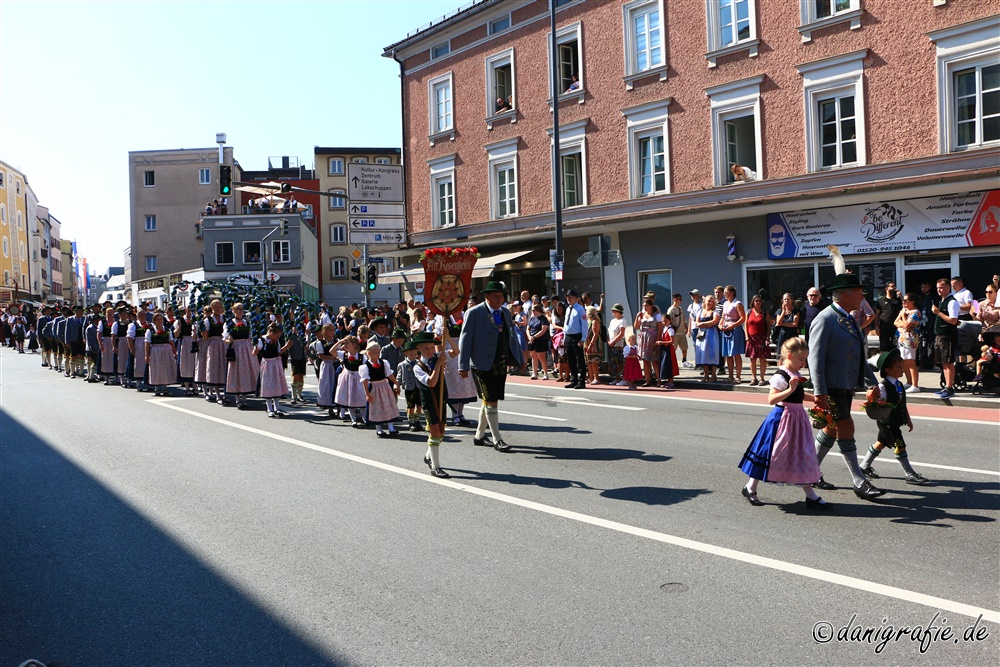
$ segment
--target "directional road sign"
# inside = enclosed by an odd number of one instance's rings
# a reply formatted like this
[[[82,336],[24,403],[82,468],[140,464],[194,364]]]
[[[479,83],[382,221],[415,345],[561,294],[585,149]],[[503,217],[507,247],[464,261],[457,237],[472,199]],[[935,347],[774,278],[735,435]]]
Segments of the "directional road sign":
[[[581,254],[577,261],[582,266],[589,268],[596,268],[601,266],[601,254],[598,252],[587,252]]]
[[[403,188],[402,165],[387,165],[360,163],[348,163],[348,199],[352,205],[370,202],[403,202]]]
[[[349,209],[350,216],[363,217],[383,216],[400,217],[405,215],[404,205],[393,203],[373,203],[352,203]]]
[[[376,230],[380,231],[385,230],[396,230],[401,231],[406,229],[405,218],[401,217],[359,217],[361,218],[350,217],[349,229],[354,230],[362,231],[367,230]]]
[[[350,229],[348,233],[349,237],[349,242],[355,244],[376,244],[399,245],[404,244],[407,238],[405,231],[389,231],[385,232],[357,231]]]

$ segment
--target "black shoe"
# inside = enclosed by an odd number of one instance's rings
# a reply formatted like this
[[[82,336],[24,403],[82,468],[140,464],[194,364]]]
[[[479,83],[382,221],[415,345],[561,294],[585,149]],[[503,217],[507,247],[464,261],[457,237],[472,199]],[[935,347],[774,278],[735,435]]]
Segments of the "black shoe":
[[[376,434],[378,438],[383,438],[387,437],[387,434],[385,432],[379,431]]]
[[[812,485],[814,489],[827,490],[834,490],[837,488],[832,484],[826,482],[822,475],[820,480]]]
[[[426,429],[420,424],[418,422],[415,426],[414,430],[417,432],[422,432]]]
[[[929,483],[929,480],[918,473],[906,474],[905,483],[913,485],[924,485]]]
[[[861,486],[854,489],[855,494],[862,499],[871,501],[887,493],[883,490],[879,489],[866,480]]]
[[[496,441],[493,445],[494,449],[499,452],[508,452],[512,447],[501,439]]]
[[[392,430],[386,432],[387,437],[394,438],[394,437],[398,437],[400,435],[400,431],[396,430]]]
[[[572,388],[577,389],[586,389],[587,387],[588,386],[584,383],[579,383]]]
[[[564,386],[564,388],[573,389],[577,388],[579,383],[575,382],[571,382],[571,383]]]
[[[417,424],[410,423],[408,427],[408,430],[412,432],[416,432],[419,428]]]
[[[862,468],[863,474],[870,479],[877,479],[881,477],[876,473],[873,467],[869,465],[869,466]]]
[[[483,438],[474,438],[473,443],[476,446],[489,447],[493,445],[488,438],[489,437],[484,436]]]
[[[765,504],[759,500],[756,493],[750,493],[748,489],[744,486],[741,490],[743,497],[753,506],[761,506]]]
[[[819,510],[829,511],[833,509],[833,505],[822,500],[822,498],[818,498],[814,500],[810,498],[806,498],[806,504],[808,508],[813,509],[821,509]]]
[[[443,470],[439,468],[431,468],[430,474],[437,478],[445,479],[450,478],[449,474]]]
[[[433,471],[433,468],[431,458],[429,454],[425,454],[423,459],[425,464]]]

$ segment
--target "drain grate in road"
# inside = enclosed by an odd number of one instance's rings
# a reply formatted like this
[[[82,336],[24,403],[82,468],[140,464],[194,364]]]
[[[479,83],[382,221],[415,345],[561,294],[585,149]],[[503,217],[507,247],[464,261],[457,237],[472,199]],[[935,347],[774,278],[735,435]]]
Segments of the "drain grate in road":
[[[689,587],[683,583],[675,582],[670,582],[663,584],[660,588],[662,592],[671,593],[683,593],[688,591]]]

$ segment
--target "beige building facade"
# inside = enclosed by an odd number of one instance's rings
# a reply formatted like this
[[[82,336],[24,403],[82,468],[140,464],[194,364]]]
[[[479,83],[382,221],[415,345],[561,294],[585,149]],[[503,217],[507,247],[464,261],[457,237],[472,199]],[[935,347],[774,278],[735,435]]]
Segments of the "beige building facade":
[[[133,282],[160,275],[179,273],[203,267],[203,245],[198,238],[196,225],[207,203],[218,198],[218,178],[219,152],[217,147],[189,149],[129,151],[130,220],[130,243],[128,273]],[[234,164],[232,148],[225,148],[224,157],[226,163]],[[234,170],[234,180],[238,180],[239,167]]]
[[[364,302],[363,285],[351,280],[351,269],[360,264],[352,254],[361,250],[349,242],[349,229],[351,213],[348,206],[348,164],[353,163],[383,164],[400,165],[401,152],[400,148],[350,147],[316,147],[314,152],[316,177],[319,181],[321,191],[330,193],[321,204],[317,237],[320,257],[319,268],[322,280],[321,299],[332,307]],[[370,254],[379,256],[380,272],[393,271],[398,265],[398,258],[392,246],[369,246]],[[393,303],[399,298],[398,286],[381,284],[369,297],[372,304]]]

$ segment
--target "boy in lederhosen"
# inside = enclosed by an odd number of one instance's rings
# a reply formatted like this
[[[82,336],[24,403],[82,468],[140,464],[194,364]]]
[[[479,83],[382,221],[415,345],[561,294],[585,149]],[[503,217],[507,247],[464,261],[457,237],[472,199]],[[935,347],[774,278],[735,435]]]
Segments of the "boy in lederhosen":
[[[861,463],[862,471],[867,477],[877,479],[881,477],[873,470],[872,463],[887,446],[892,447],[897,460],[904,470],[906,484],[923,485],[929,482],[926,478],[914,471],[909,462],[901,427],[906,424],[909,431],[913,431],[913,424],[906,405],[906,395],[900,380],[904,373],[904,365],[899,349],[895,348],[878,355],[877,366],[883,379],[879,386],[880,397],[894,406],[886,420],[877,420],[878,434],[876,443],[869,447],[867,455]]]
[[[407,419],[409,426],[409,430],[415,432],[424,430],[420,424],[420,416],[422,412],[422,407],[419,389],[414,370],[419,354],[414,344],[411,340],[405,344],[403,348],[404,359],[397,364],[397,383],[403,391],[406,403]]]
[[[440,468],[439,455],[439,446],[443,440],[445,429],[445,407],[447,400],[447,393],[444,382],[445,355],[436,353],[437,343],[432,332],[417,332],[412,341],[421,357],[414,367],[414,372],[418,385],[422,405],[428,425],[428,450],[424,457],[424,461],[430,469],[431,475],[440,478],[449,478],[449,474]],[[443,335],[448,336],[447,329]]]

